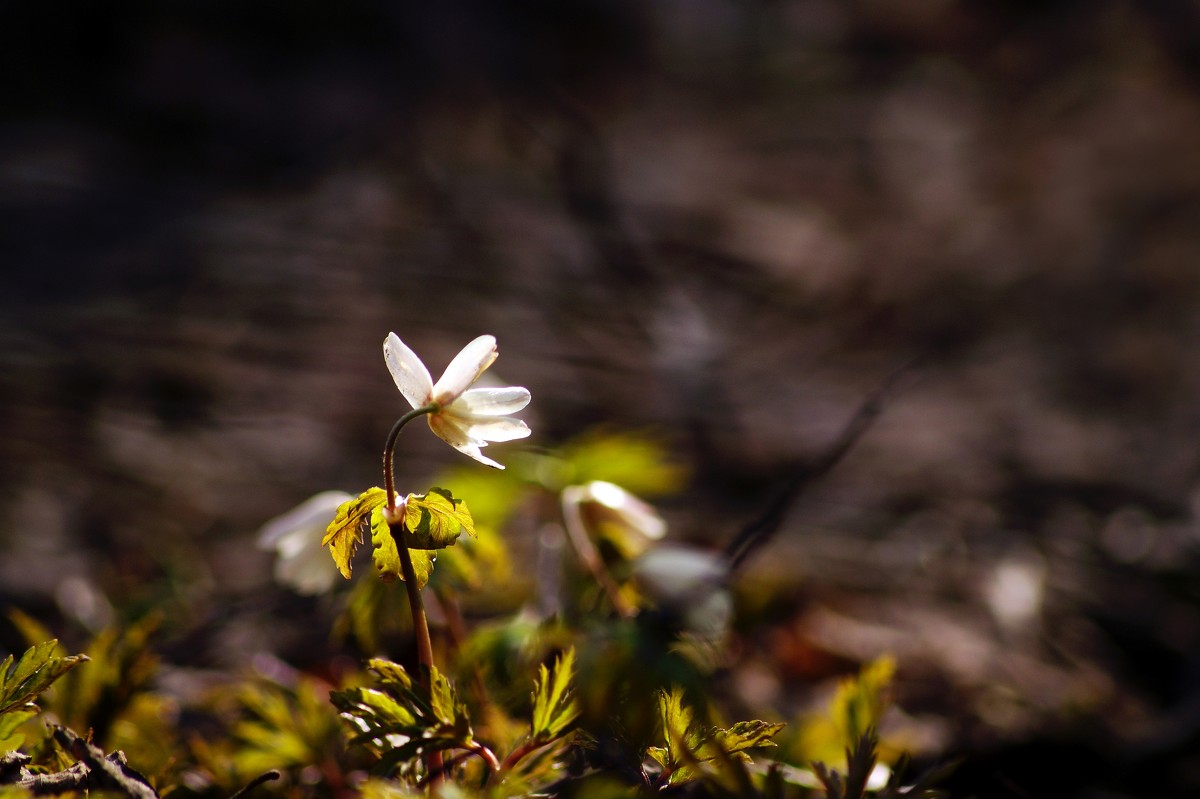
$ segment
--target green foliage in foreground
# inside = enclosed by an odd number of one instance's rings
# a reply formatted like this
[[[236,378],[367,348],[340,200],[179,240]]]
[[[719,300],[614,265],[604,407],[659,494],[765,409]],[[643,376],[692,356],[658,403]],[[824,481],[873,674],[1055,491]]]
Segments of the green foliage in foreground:
[[[631,482],[648,493],[677,487],[681,475],[651,438],[590,436],[552,455],[516,457],[503,473],[453,472],[437,482],[468,487],[471,506],[445,488],[403,497],[403,515],[385,518],[386,491],[373,487],[340,506],[325,535],[335,568],[349,578],[357,546],[370,535],[374,570],[334,597],[342,612],[336,630],[364,654],[364,668],[329,679],[278,669],[274,678],[224,675],[206,692],[185,702],[159,691],[160,664],[154,650],[158,619],[100,632],[79,655],[66,655],[34,620],[13,618],[32,646],[0,662],[0,799],[44,795],[227,798],[248,787],[255,795],[281,797],[424,797],[497,799],[559,795],[590,798],[668,796],[862,799],[934,796],[925,785],[902,786],[900,766],[881,752],[878,731],[887,710],[894,663],[882,658],[843,682],[820,719],[725,719],[712,674],[727,660],[730,619],[717,615],[695,624],[694,611],[719,594],[718,608],[734,606],[726,588],[705,576],[680,587],[639,581],[638,557],[660,545],[641,505],[621,504]],[[407,585],[397,584],[404,550],[412,560],[417,584],[436,600],[448,623],[436,632],[438,665],[414,665],[378,655],[410,629]],[[553,570],[526,568],[512,582],[502,531],[514,518],[563,535],[562,560]],[[506,615],[490,610],[473,626],[463,621],[462,607],[491,607],[507,601]],[[581,490],[582,481],[605,481],[604,490]],[[512,596],[530,598],[515,610]]]

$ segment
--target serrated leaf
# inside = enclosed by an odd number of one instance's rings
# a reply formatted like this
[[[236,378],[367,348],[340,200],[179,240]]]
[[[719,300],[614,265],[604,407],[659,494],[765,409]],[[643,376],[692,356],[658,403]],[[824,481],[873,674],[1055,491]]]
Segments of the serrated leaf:
[[[476,537],[473,519],[464,500],[455,498],[448,489],[433,487],[424,495],[410,494],[406,499],[404,523],[408,533],[405,537],[405,543],[410,549],[435,550],[454,545],[462,531]]]
[[[646,753],[661,766],[665,768],[669,767],[671,762],[669,753],[666,747],[649,747]]]
[[[669,691],[660,691],[659,708],[665,747],[651,747],[646,754],[662,766],[669,785],[677,785],[703,777],[716,780],[720,784],[729,780],[731,768],[734,772],[743,768],[742,764],[750,760],[744,750],[775,745],[771,739],[784,727],[783,723],[770,723],[758,720],[738,722],[728,729],[713,727],[706,728],[695,723],[693,710],[685,703],[682,689],[676,686]]]
[[[412,559],[418,588],[424,588],[427,584],[432,574],[434,568],[434,564],[437,556],[436,552],[424,550],[408,550]]]
[[[405,691],[411,691],[413,686],[414,682],[403,666],[382,658],[373,658],[368,661],[367,668],[376,673],[385,684],[393,684]]]
[[[376,569],[382,581],[386,583],[394,582],[397,578],[404,580],[400,551],[394,535],[383,514],[383,508],[379,507],[372,511],[369,522],[373,549],[372,558]],[[436,552],[419,549],[409,549],[409,555],[412,560],[418,588],[424,588],[432,575]]]
[[[688,737],[692,727],[693,717],[692,710],[683,703],[683,689],[675,685],[670,691],[659,691],[659,715],[670,764],[680,764],[689,754]]]
[[[536,741],[547,742],[560,736],[582,711],[572,695],[571,684],[574,673],[575,652],[573,647],[563,652],[556,660],[552,671],[544,663],[540,666],[534,689],[531,731],[531,738]]]
[[[337,510],[335,516],[326,529],[326,533],[322,541],[322,546],[328,546],[331,554],[339,570],[346,579],[350,579],[352,571],[352,558],[362,540],[362,529],[364,525],[369,525],[373,511],[386,504],[387,495],[383,488],[373,487],[358,496],[341,504]]]
[[[30,647],[17,659],[10,655],[0,662],[0,714],[24,708],[33,701],[57,679],[88,658],[82,655],[54,657],[57,646],[57,640],[49,640]]]
[[[712,742],[720,746],[728,753],[736,753],[748,749],[762,747],[775,747],[773,737],[781,731],[785,725],[781,723],[770,723],[760,720],[738,722],[728,729],[715,729],[712,736]]]
[[[430,669],[430,706],[435,718],[446,724],[453,725],[457,717],[456,699],[452,688],[447,678],[438,671],[435,666]]]
[[[390,583],[403,576],[399,548],[388,523],[384,518],[383,507],[379,506],[371,512],[369,522],[373,550],[372,559],[380,579],[386,583]]]

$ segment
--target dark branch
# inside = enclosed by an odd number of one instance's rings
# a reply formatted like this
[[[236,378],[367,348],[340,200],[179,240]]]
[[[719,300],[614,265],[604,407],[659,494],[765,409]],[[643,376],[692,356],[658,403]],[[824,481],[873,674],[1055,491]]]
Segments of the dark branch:
[[[911,375],[918,365],[918,360],[904,365],[891,374],[866,398],[829,447],[815,458],[800,465],[787,479],[760,516],[748,523],[724,550],[732,571],[736,569],[756,550],[771,540],[781,527],[787,512],[802,490],[832,470],[854,446],[883,410],[886,403],[899,390],[902,379]]]
[[[281,775],[279,771],[275,770],[269,770],[254,779],[231,796],[230,799],[240,799],[254,789],[267,782],[279,779]]]
[[[158,794],[148,782],[145,777],[126,765],[123,754],[119,752],[107,755],[100,749],[89,743],[65,727],[56,726],[52,729],[55,740],[68,752],[81,762],[67,771],[69,772],[80,766],[85,767],[84,778],[86,788],[116,790],[134,799],[158,799]]]

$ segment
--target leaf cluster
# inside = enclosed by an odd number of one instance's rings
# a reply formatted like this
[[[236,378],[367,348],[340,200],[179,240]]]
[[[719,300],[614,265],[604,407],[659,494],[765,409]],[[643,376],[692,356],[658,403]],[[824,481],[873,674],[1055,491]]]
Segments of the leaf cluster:
[[[404,579],[399,547],[406,547],[413,564],[418,587],[425,587],[432,573],[437,551],[454,545],[463,532],[473,537],[477,535],[473,518],[465,502],[446,489],[435,487],[423,494],[410,494],[401,501],[390,523],[386,511],[387,495],[383,488],[373,487],[339,506],[333,519],[328,526],[321,545],[328,547],[339,570],[346,579],[352,576],[353,558],[365,534],[369,534],[373,548],[372,559],[380,578],[386,583]]]
[[[776,746],[772,738],[785,726],[781,723],[770,723],[759,720],[739,722],[726,729],[697,723],[693,708],[686,703],[682,688],[674,687],[659,693],[658,703],[665,746],[648,748],[647,753],[661,768],[659,783],[673,786],[701,779],[711,780],[727,790],[744,791],[751,786],[751,779],[744,765],[752,762],[747,750]]]
[[[478,749],[466,707],[459,699],[448,679],[435,666],[424,670],[423,679],[417,681],[400,665],[386,659],[372,659],[367,666],[377,675],[376,687],[358,687],[332,692],[329,698],[355,731],[350,743],[370,746],[379,756],[376,773],[387,775],[398,767],[411,774],[418,759],[430,753],[456,749],[474,751]]]

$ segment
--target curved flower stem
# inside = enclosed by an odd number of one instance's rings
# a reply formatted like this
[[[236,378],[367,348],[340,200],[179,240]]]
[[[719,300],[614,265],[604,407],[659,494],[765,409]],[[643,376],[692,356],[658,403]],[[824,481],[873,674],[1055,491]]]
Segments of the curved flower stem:
[[[394,508],[396,496],[393,465],[395,445],[400,431],[410,422],[420,416],[437,412],[440,408],[435,402],[428,405],[414,409],[397,420],[388,435],[385,445],[383,456],[383,465],[385,486],[387,494],[387,507],[389,511]]]

